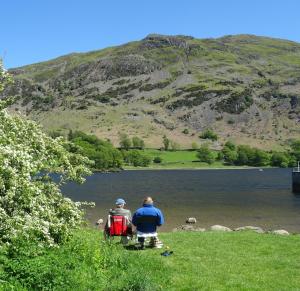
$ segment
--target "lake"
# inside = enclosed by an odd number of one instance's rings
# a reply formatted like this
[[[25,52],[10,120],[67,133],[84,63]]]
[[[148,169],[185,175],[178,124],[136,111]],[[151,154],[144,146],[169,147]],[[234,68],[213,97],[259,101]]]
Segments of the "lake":
[[[93,224],[100,218],[106,219],[108,210],[114,206],[115,199],[119,197],[124,198],[127,203],[126,207],[133,211],[140,206],[144,197],[149,196],[153,197],[156,206],[162,210],[165,216],[166,223],[161,230],[168,231],[179,225],[184,224],[187,217],[197,217],[197,227],[208,227],[214,224],[219,224],[230,227],[236,227],[248,225],[260,226],[266,229],[285,229],[292,232],[300,232],[300,195],[294,195],[291,191],[291,169],[265,169],[261,172],[257,169],[227,170],[221,170],[157,170],[123,171],[116,173],[96,173],[88,177],[83,185],[72,183],[63,186],[62,190],[65,195],[76,201],[92,201],[96,202],[96,207],[87,210],[87,219]]]

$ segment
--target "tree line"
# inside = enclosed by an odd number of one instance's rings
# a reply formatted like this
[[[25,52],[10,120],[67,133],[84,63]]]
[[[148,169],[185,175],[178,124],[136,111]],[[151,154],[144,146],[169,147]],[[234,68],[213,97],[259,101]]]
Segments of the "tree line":
[[[291,167],[295,166],[300,159],[300,140],[296,140],[291,142],[290,149],[283,152],[273,151],[266,151],[246,145],[237,145],[230,141],[227,141],[223,147],[223,149],[217,153],[209,148],[207,144],[202,145],[198,150],[197,156],[201,162],[205,162],[211,164],[217,160],[222,161],[225,165],[229,165],[244,166],[242,165],[258,167],[263,166],[286,167]]]

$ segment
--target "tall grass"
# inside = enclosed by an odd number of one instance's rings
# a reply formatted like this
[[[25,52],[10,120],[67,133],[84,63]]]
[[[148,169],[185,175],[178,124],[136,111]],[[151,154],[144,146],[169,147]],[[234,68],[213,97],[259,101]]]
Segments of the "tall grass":
[[[59,248],[44,250],[41,254],[36,247],[29,242],[22,242],[21,249],[10,252],[2,253],[0,259],[0,290],[159,290],[161,289],[154,278],[156,274],[164,272],[164,267],[157,261],[161,258],[152,258],[151,261],[145,260],[141,253],[132,251],[125,251],[121,245],[114,243],[107,243],[102,240],[102,234],[94,230],[83,229],[77,232],[71,240]]]

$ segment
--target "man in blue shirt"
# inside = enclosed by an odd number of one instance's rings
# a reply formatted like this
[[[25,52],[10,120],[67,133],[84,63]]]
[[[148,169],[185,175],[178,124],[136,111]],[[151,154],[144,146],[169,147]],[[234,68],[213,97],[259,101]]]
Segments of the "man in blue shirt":
[[[138,240],[142,248],[144,248],[145,238],[150,238],[150,246],[160,248],[158,247],[162,247],[162,243],[158,240],[157,235],[157,227],[162,225],[164,222],[164,218],[162,212],[157,208],[153,206],[153,201],[151,197],[146,197],[143,202],[143,207],[139,208],[134,214],[132,220],[132,224],[136,227]]]

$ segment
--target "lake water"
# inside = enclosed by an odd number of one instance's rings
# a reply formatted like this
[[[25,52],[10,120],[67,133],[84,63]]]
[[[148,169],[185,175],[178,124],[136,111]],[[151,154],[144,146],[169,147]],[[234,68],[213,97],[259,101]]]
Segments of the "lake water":
[[[294,195],[291,191],[291,169],[265,169],[261,172],[257,169],[244,169],[242,170],[156,170],[134,171],[124,171],[116,173],[96,173],[87,178],[86,184],[81,185],[70,183],[64,186],[62,190],[65,195],[76,201],[92,201],[96,202],[96,207],[87,211],[87,218],[93,224],[100,218],[106,219],[108,210],[113,207],[116,198],[121,197],[127,201],[127,207],[133,211],[139,207],[145,196],[152,196],[155,201],[155,205],[161,209],[165,216],[166,223],[161,230],[168,231],[179,225],[184,224],[187,217],[197,217],[197,227],[208,227],[214,224],[219,224],[231,227],[250,225],[259,226],[265,229],[285,229],[292,232],[300,232],[300,195]]]

